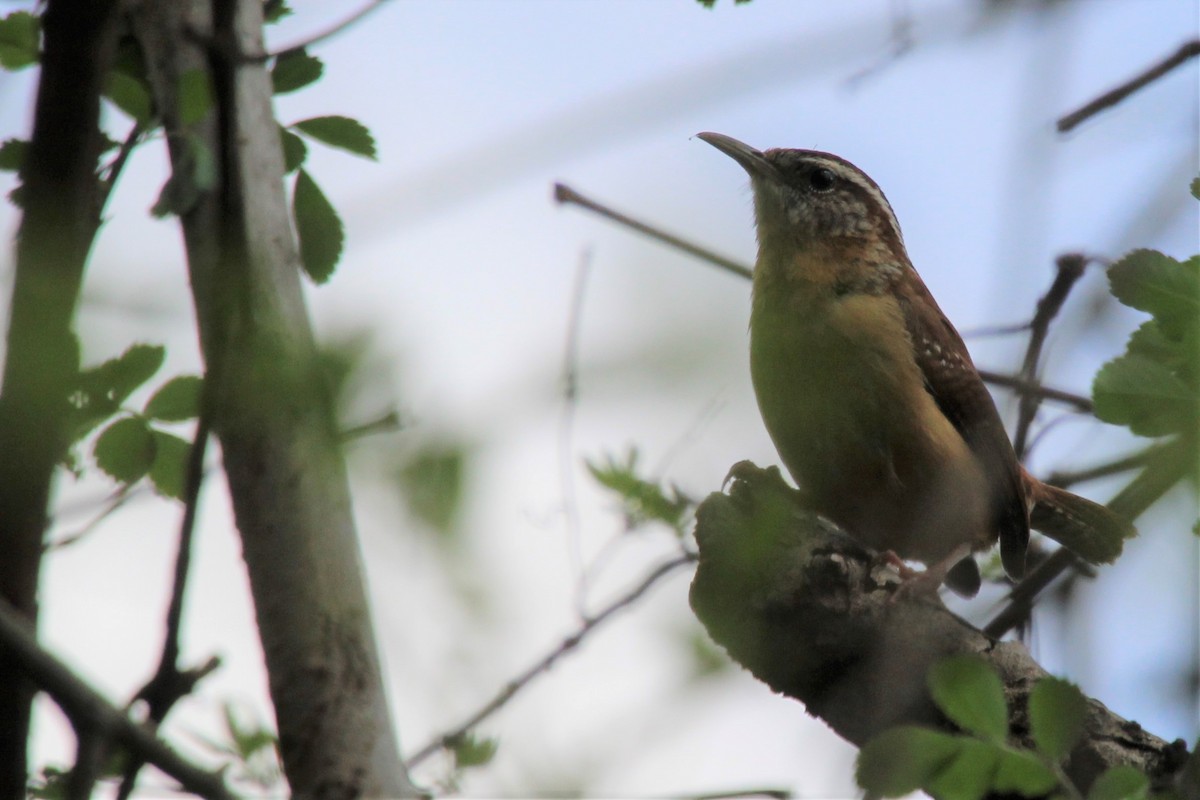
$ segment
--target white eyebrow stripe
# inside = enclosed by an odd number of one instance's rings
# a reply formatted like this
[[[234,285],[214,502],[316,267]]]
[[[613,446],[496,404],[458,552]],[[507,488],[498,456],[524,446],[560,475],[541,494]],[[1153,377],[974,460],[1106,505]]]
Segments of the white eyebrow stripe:
[[[885,211],[886,216],[899,242],[903,245],[904,241],[898,220],[892,208],[886,198],[876,185],[859,170],[842,163],[828,159],[822,158],[823,165],[838,176],[860,188]]]

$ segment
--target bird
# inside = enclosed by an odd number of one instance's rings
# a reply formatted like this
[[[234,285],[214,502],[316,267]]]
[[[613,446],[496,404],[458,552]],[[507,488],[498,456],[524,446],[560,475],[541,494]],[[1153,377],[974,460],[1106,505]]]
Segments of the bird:
[[[705,132],[697,136],[737,162],[750,175],[759,252],[754,266],[750,322],[750,372],[759,410],[779,456],[799,488],[805,504],[899,567],[906,582],[935,591],[944,583],[963,596],[975,596],[982,582],[974,554],[999,544],[1002,568],[1013,581],[1024,576],[1031,525],[1093,564],[1113,562],[1135,531],[1132,524],[1103,506],[1035,478],[1019,462],[998,411],[963,342],[910,261],[895,212],[877,184],[866,173],[838,155],[812,150],[780,148],[761,151],[724,134]],[[924,563],[923,573],[906,568],[906,560]]]

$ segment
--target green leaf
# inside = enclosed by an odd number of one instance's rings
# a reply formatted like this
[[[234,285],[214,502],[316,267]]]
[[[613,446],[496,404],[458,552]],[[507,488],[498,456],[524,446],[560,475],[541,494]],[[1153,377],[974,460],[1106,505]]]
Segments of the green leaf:
[[[444,535],[453,533],[462,504],[466,454],[463,446],[445,443],[434,443],[418,451],[400,470],[399,479],[401,490],[412,513]]]
[[[91,403],[103,403],[115,411],[133,391],[150,379],[162,365],[165,355],[165,349],[159,345],[134,344],[119,356],[82,372],[80,378],[80,389]]]
[[[150,122],[153,116],[153,108],[149,89],[144,81],[123,71],[115,70],[109,72],[105,85],[104,96],[125,113],[139,123],[144,125]]]
[[[1029,696],[1029,712],[1032,737],[1039,751],[1052,761],[1058,762],[1065,758],[1082,736],[1088,708],[1087,700],[1076,686],[1062,679],[1048,676],[1038,681]]]
[[[992,780],[992,788],[995,792],[1005,794],[1017,793],[1027,797],[1040,797],[1046,795],[1059,784],[1058,779],[1050,767],[1029,751],[1002,748],[1002,754]]]
[[[202,195],[215,187],[217,179],[216,163],[212,152],[200,137],[190,133],[183,136],[184,146],[171,174],[150,211],[153,216],[160,218],[173,214],[184,215],[194,207]]]
[[[131,484],[145,475],[155,460],[156,442],[145,420],[140,417],[125,417],[111,424],[101,433],[94,446],[93,455],[99,467],[106,473],[122,483]]]
[[[1151,314],[1160,321],[1169,337],[1176,338],[1187,325],[1195,325],[1200,317],[1200,256],[1182,263],[1154,250],[1141,249],[1132,251],[1112,265],[1108,271],[1111,290],[1114,296],[1124,304]]]
[[[264,25],[274,24],[287,17],[292,15],[294,12],[284,0],[268,0],[264,5]]]
[[[1003,752],[998,745],[964,737],[957,755],[930,780],[922,787],[930,794],[940,800],[980,800],[987,794]]]
[[[1200,200],[1200,176],[1192,181],[1190,188],[1191,193],[1195,199]]]
[[[609,455],[605,457],[605,462],[601,463],[585,460],[586,467],[596,481],[619,496],[622,501],[627,524],[631,527],[654,521],[666,523],[681,534],[685,518],[694,504],[692,500],[673,486],[667,491],[658,484],[640,477],[637,473],[639,455],[636,448],[630,448],[622,462]]]
[[[1000,678],[989,664],[977,656],[963,655],[949,658],[934,664],[927,677],[929,688],[934,701],[947,717],[966,731],[993,742],[1003,742],[1008,732],[1007,707]]]
[[[309,55],[305,49],[284,52],[276,59],[271,71],[274,94],[289,93],[300,89],[318,80],[323,73],[324,66],[319,58]]]
[[[37,63],[39,56],[39,19],[34,15],[25,11],[18,11],[7,15],[0,22],[0,67],[9,70],[17,70]]]
[[[377,156],[375,142],[369,130],[357,120],[342,116],[322,116],[299,121],[291,126],[308,136],[324,143],[374,160]]]
[[[1128,426],[1133,433],[1143,436],[1161,436],[1194,427],[1197,411],[1195,393],[1166,366],[1139,355],[1126,354],[1106,363],[1094,378],[1092,390],[1096,416],[1109,423]]]
[[[292,208],[299,244],[301,260],[304,270],[315,283],[320,284],[328,280],[341,256],[344,241],[343,224],[335,209],[307,172],[301,168],[298,172],[294,191]]]
[[[479,739],[469,733],[456,740],[453,744],[453,751],[456,768],[461,769],[485,765],[492,760],[498,748],[498,741],[494,738],[490,737]]]
[[[183,73],[179,78],[178,97],[180,120],[181,124],[185,126],[193,125],[203,119],[212,107],[213,103],[213,93],[207,72],[199,69],[194,69]]]
[[[243,760],[247,760],[262,750],[269,747],[273,749],[277,739],[273,731],[260,723],[256,723],[244,728],[238,721],[232,703],[226,703],[223,708],[227,734],[232,745],[232,750]]]
[[[933,778],[956,757],[966,739],[915,726],[901,726],[888,730],[871,740],[860,750],[856,765],[856,781],[867,793],[888,797],[899,797],[918,790]]]
[[[1152,319],[1145,322],[1131,334],[1127,346],[1128,353],[1159,363],[1174,372],[1182,367],[1191,366],[1195,355],[1188,352],[1188,348],[1183,342],[1174,340],[1168,337],[1157,320]]]
[[[301,137],[280,126],[281,143],[284,159],[284,174],[289,174],[297,169],[304,163],[307,153],[307,146]]]
[[[159,388],[147,403],[144,409],[145,415],[152,419],[170,422],[177,422],[194,418],[199,415],[200,397],[203,384],[202,378],[194,375],[182,375],[172,379]]]
[[[27,140],[12,138],[4,141],[0,146],[0,171],[18,172],[26,161],[29,144]]]
[[[1094,781],[1087,795],[1087,800],[1144,800],[1149,794],[1149,778],[1131,765],[1121,765],[1109,768]]]
[[[162,496],[183,501],[185,488],[188,461],[192,444],[181,438],[159,430],[151,430],[155,445],[153,461],[149,469],[149,476],[157,492]]]

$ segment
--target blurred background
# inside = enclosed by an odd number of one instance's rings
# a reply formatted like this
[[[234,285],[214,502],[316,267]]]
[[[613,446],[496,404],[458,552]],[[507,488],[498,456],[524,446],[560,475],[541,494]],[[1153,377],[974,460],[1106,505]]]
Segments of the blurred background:
[[[402,428],[357,439],[348,446],[362,545],[396,723],[406,754],[452,727],[580,625],[580,606],[594,612],[679,551],[676,535],[663,525],[628,530],[616,498],[597,484],[583,464],[638,452],[638,471],[701,500],[739,459],[778,463],[755,408],[747,367],[748,282],[551,198],[554,181],[747,264],[755,257],[751,201],[744,172],[693,134],[718,130],[756,146],[828,149],[856,163],[882,186],[900,219],[912,260],[983,368],[1015,373],[1027,338],[983,334],[1026,321],[1052,279],[1055,256],[1077,250],[1111,259],[1140,246],[1185,259],[1197,251],[1197,206],[1187,190],[1198,169],[1198,68],[1193,61],[1068,135],[1055,134],[1053,121],[1159,60],[1199,32],[1193,0],[866,0],[854,4],[719,0],[711,10],[691,0],[396,0],[314,48],[327,70],[313,88],[276,98],[281,122],[339,113],[366,123],[378,141],[379,163],[312,145],[306,166],[346,220],[347,250],[331,283],[308,292],[315,324],[343,374],[341,419],[348,428],[397,410]],[[674,573],[480,727],[499,744],[492,763],[456,776],[466,796],[674,796],[770,786],[804,797],[852,797],[854,751],[793,701],[775,695],[716,653],[687,606],[688,570]],[[1197,739],[1197,555],[1194,495],[1178,489],[1145,515],[1121,562],[1038,612],[1028,642],[1041,663],[1162,738]],[[45,563],[43,639],[112,698],[124,702],[156,664],[180,507],[145,493]],[[168,345],[167,375],[201,370],[177,224],[148,217],[168,167],[160,141],[136,152],[121,181],[92,262],[79,324],[87,364],[113,357],[137,340]],[[222,734],[222,705],[231,701],[246,724],[271,718],[240,550],[221,479],[205,485],[194,577],[187,597],[184,663],[220,654],[224,665],[171,715],[165,733],[197,754]],[[1042,376],[1048,385],[1081,394],[1144,317],[1110,299],[1102,268],[1091,267],[1050,332]],[[1130,433],[1044,405],[1028,466],[1038,474],[1102,463],[1140,446]],[[95,468],[61,483],[54,538],[70,537],[100,512],[112,487]],[[272,50],[306,39],[351,14],[346,4],[291,0],[296,13],[268,31]],[[27,136],[36,73],[0,75],[0,137]],[[36,723],[37,762],[70,764],[74,741],[53,704],[40,703]],[[415,772],[426,784],[449,781],[450,761],[435,757]],[[1081,485],[1077,491],[1104,502],[1123,484],[1121,477]],[[994,611],[995,591],[957,609],[977,623]],[[110,106],[111,135],[121,139],[130,122]],[[1011,424],[1016,399],[996,389],[997,403]],[[3,205],[0,226],[11,236],[19,217]],[[567,369],[578,378],[574,400],[565,395]],[[4,253],[0,278],[11,281],[11,255]]]

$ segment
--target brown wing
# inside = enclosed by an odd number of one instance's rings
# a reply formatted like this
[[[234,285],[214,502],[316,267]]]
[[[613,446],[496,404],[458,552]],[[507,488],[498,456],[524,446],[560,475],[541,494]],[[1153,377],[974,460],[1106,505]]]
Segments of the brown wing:
[[[1015,579],[1023,575],[1029,532],[1029,522],[1018,462],[994,403],[976,370],[961,337],[942,313],[926,287],[913,273],[895,286],[907,329],[912,339],[917,362],[924,376],[925,387],[982,465],[992,488],[991,517],[999,536],[1002,560],[1006,573]]]

